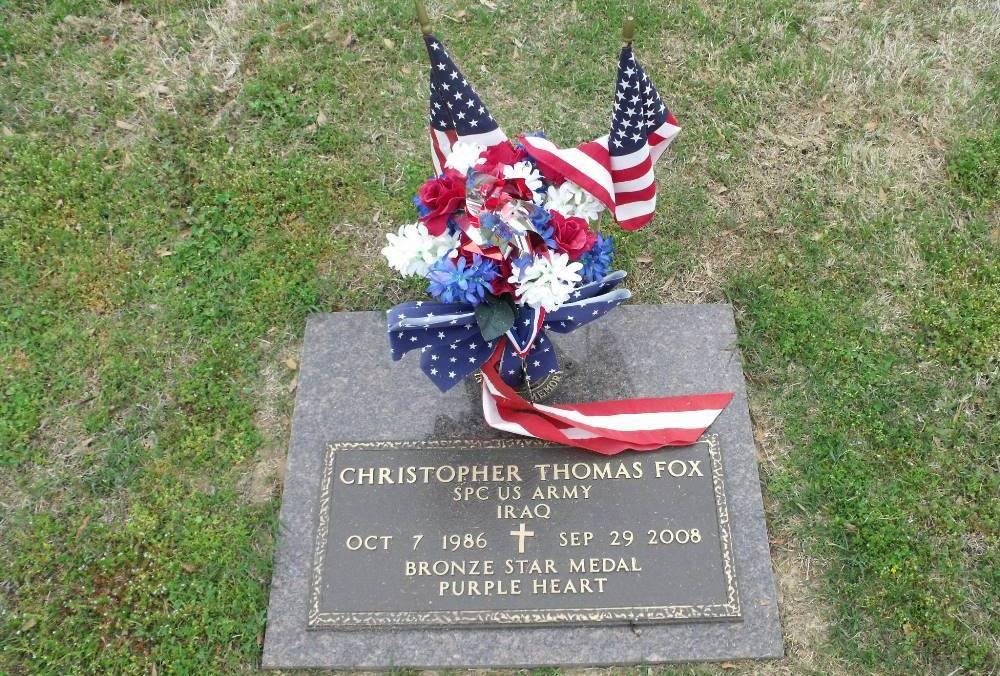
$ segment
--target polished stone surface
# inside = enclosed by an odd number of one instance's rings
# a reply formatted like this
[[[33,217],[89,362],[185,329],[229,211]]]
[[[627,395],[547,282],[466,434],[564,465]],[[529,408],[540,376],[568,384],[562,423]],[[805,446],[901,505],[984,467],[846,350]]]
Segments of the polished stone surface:
[[[310,627],[323,630],[357,627],[611,624],[737,619],[740,612],[722,464],[722,450],[715,434],[693,445],[609,458],[523,438],[485,442],[447,441],[330,445],[324,466],[310,595]]]
[[[312,316],[307,325],[286,475],[263,659],[263,667],[419,668],[569,666],[649,663],[782,656],[783,648],[751,427],[731,308],[726,305],[690,305],[686,306],[623,306],[605,319],[569,335],[556,337],[568,373],[552,400],[578,401],[733,390],[736,397],[708,432],[718,435],[724,469],[741,606],[741,619],[633,626],[623,625],[515,627],[309,629],[309,594],[321,480],[327,447],[334,442],[506,437],[483,425],[477,385],[470,381],[443,395],[427,382],[413,358],[394,364],[389,360],[382,313],[343,313]]]

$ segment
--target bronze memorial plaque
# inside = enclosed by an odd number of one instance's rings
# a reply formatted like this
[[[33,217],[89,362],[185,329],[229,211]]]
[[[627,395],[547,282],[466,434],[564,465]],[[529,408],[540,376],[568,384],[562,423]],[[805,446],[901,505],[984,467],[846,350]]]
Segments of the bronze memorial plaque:
[[[319,498],[309,609],[310,629],[405,626],[520,625],[620,623],[738,619],[741,613],[718,438],[711,436],[691,446],[608,457],[527,440],[337,443],[327,449]]]

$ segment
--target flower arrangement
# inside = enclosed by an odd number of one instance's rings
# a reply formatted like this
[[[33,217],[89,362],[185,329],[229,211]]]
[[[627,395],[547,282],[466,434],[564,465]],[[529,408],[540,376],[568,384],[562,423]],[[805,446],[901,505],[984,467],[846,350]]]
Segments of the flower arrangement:
[[[405,277],[416,276],[428,279],[428,294],[443,303],[465,302],[475,307],[483,337],[492,341],[511,328],[520,305],[552,312],[563,306],[580,286],[600,280],[610,271],[614,256],[612,237],[598,233],[591,224],[599,219],[605,206],[570,180],[552,181],[545,177],[523,146],[506,141],[487,149],[477,144],[459,141],[452,146],[444,172],[425,181],[413,199],[419,219],[387,235],[388,243],[381,251],[391,267]]]
[[[621,228],[635,231],[651,222],[656,204],[654,164],[681,129],[636,59],[631,47],[632,21],[626,22],[616,82],[610,133],[574,148],[560,148],[538,132],[510,141],[438,39],[433,36],[421,0],[415,2],[430,62],[429,136],[435,174],[422,185],[413,199],[418,219],[389,234],[382,252],[391,267],[404,276],[424,278],[432,300],[402,302],[387,312],[387,331],[393,360],[419,350],[421,371],[444,392],[471,374],[480,371],[484,420],[492,428],[606,454],[692,443],[732,398],[731,392],[692,397],[668,397],[544,405],[537,403],[560,370],[556,352],[546,333],[567,333],[600,318],[631,296],[619,285],[626,273],[612,270],[615,254],[613,240],[596,226],[606,209]]]

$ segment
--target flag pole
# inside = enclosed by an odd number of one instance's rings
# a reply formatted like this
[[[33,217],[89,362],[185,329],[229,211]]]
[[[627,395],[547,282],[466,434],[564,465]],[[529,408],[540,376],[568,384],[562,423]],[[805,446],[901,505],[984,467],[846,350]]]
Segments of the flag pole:
[[[414,0],[414,2],[417,18],[421,31],[425,35],[429,35],[431,32],[431,25],[423,0]]]
[[[626,45],[630,45],[633,40],[635,25],[635,18],[629,15],[624,22],[622,30],[622,37],[623,41]]]

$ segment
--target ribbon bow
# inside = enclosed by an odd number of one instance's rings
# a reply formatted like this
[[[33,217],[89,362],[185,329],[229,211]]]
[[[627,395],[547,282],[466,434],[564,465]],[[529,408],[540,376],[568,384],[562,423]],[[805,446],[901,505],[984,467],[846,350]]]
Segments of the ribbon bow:
[[[568,333],[597,319],[630,297],[628,289],[615,289],[626,275],[625,271],[616,271],[599,280],[580,287],[574,292],[572,301],[549,313],[526,306],[519,306],[514,324],[505,336],[506,340],[486,341],[478,328],[473,305],[466,303],[446,303],[423,301],[410,301],[396,306],[388,312],[388,330],[393,361],[398,361],[405,354],[417,349],[421,350],[421,369],[441,391],[446,391],[475,371],[481,369],[494,352],[499,352],[498,370],[504,382],[512,387],[522,387],[526,377],[529,384],[559,370],[558,359],[545,331]]]
[[[628,449],[646,451],[669,445],[686,445],[695,442],[731,400],[732,393],[641,399],[632,399],[575,404],[547,405],[527,401],[514,389],[559,371],[557,357],[546,332],[568,333],[599,318],[631,296],[627,290],[616,288],[626,274],[620,270],[575,290],[572,301],[549,313],[526,306],[519,307],[514,325],[503,337],[487,342],[479,331],[472,304],[413,301],[397,305],[388,312],[388,328],[393,361],[398,361],[406,353],[420,349],[422,371],[444,392],[478,369],[483,371],[483,405],[486,422],[496,429],[612,455]]]

